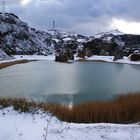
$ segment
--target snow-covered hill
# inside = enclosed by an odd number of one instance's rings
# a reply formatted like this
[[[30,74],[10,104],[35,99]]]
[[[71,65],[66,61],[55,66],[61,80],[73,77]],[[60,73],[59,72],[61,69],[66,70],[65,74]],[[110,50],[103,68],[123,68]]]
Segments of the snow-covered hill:
[[[74,33],[61,31],[57,30],[54,33],[53,30],[43,31],[37,30],[28,26],[28,24],[22,21],[15,15],[11,13],[6,13],[4,17],[1,12],[0,14],[0,45],[1,51],[5,52],[8,55],[28,55],[32,54],[43,55],[47,55],[54,54],[59,51],[68,47],[74,49],[76,53],[76,49],[78,48],[78,44],[83,42],[88,39],[86,36]],[[5,57],[0,57],[3,58]]]
[[[54,48],[54,42],[50,39],[53,37],[49,34],[43,31],[39,31],[29,27],[28,24],[22,21],[15,15],[10,13],[6,13],[4,17],[1,13],[0,16],[0,48],[4,51],[9,55],[14,54],[38,54],[47,55],[53,52]]]
[[[122,35],[126,34],[122,32],[117,29],[116,30],[112,30],[108,32],[104,32],[100,33],[94,35],[95,38],[100,38],[104,36],[114,36],[118,35]]]
[[[125,56],[129,56],[129,55],[134,53],[135,52],[140,52],[140,35],[133,35],[125,34],[117,30],[113,30],[113,31],[96,34],[95,36],[88,37],[84,35],[75,33],[62,31],[58,30],[52,31],[54,30],[43,31],[37,30],[28,26],[28,24],[22,21],[15,15],[10,13],[6,13],[4,17],[0,12],[0,48],[1,54],[0,59],[7,59],[6,54],[7,56],[14,55],[28,55],[32,54],[37,55],[48,55],[53,54],[58,56],[60,52],[63,58],[63,56],[62,52],[68,52],[66,51],[71,50],[71,52],[79,57],[85,58],[85,56],[90,57],[94,55],[100,55],[107,56],[105,55],[115,56],[114,60],[121,59]]]

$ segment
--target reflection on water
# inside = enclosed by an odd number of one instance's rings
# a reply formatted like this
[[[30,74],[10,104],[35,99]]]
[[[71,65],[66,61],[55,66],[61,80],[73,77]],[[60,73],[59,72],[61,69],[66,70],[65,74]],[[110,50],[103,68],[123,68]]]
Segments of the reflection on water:
[[[114,62],[115,67],[119,73],[120,72],[123,71],[124,64],[115,64]]]
[[[125,94],[131,92],[136,92],[140,91],[140,85],[139,87],[140,80],[140,76],[139,72],[140,70],[140,66],[131,65],[123,64],[117,64],[97,62],[92,63],[82,62],[77,62],[72,64],[58,63],[51,61],[35,61],[37,62],[32,62],[25,64],[17,65],[9,67],[5,69],[0,70],[0,96],[7,97],[22,97],[31,98],[35,100],[67,104],[71,107],[73,104],[95,100],[95,101],[100,100],[109,100],[121,94]]]

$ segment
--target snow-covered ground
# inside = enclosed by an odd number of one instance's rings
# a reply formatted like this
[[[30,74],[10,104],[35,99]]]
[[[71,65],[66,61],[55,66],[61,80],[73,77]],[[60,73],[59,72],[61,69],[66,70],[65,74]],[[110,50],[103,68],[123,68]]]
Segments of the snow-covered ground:
[[[53,60],[51,61],[55,60],[55,56],[53,55],[46,56],[40,55],[16,55],[12,57],[14,58],[13,59],[0,61],[0,63],[10,62],[14,61],[23,60]]]
[[[140,124],[120,125],[122,124],[107,124],[103,123],[97,124],[78,124],[62,122],[57,119],[57,118],[53,117],[49,114],[41,111],[40,110],[34,114],[30,113],[20,113],[16,111],[14,111],[12,107],[11,107],[0,110],[0,140],[140,140]]]
[[[140,64],[140,61],[136,62],[134,61],[130,61],[128,57],[124,57],[123,59],[120,59],[116,61],[113,61],[114,57],[115,56],[99,56],[95,55],[91,57],[86,57],[85,60],[90,61],[101,61],[113,63],[117,63],[130,64]],[[75,58],[75,60],[81,60],[81,58]]]
[[[129,57],[125,57],[122,59],[120,59],[116,61],[113,61],[114,56],[99,56],[95,55],[91,57],[87,57],[83,60],[90,61],[101,61],[113,63],[117,63],[130,64],[140,64],[140,61],[134,62],[136,61],[131,61],[127,58]],[[46,56],[40,55],[16,55],[15,54],[14,59],[1,61],[0,62],[1,63],[9,62],[14,61],[26,59],[27,60],[49,60],[53,61],[55,60],[55,56],[53,55]],[[78,60],[82,60],[82,59],[78,57],[77,58],[75,54],[75,60],[78,61]]]

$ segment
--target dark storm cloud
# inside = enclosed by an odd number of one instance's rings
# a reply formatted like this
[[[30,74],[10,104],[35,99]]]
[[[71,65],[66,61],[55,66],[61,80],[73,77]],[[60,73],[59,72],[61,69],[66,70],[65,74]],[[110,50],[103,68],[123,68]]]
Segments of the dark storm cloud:
[[[140,22],[140,1],[138,0],[32,0],[26,5],[21,5],[19,0],[7,0],[6,3],[9,3],[13,5],[7,5],[7,10],[10,12],[14,12],[24,20],[26,20],[32,26],[42,29],[46,29],[51,28],[51,26],[52,20],[56,20],[56,22],[57,28],[67,30],[75,31],[79,32],[90,33],[109,30],[111,29],[111,25],[112,19],[113,18],[123,19],[127,21],[133,21]]]

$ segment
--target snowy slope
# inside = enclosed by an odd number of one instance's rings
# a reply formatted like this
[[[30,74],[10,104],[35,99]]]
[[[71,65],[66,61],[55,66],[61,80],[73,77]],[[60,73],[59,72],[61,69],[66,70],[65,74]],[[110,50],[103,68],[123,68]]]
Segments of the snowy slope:
[[[28,24],[22,21],[15,15],[10,13],[6,13],[4,17],[1,13],[0,16],[0,48],[8,54],[10,55],[13,54],[38,54],[47,55],[53,53],[54,48],[54,44],[51,38],[53,37],[49,34],[43,31],[39,31],[29,27]]]
[[[11,106],[10,108],[6,108],[2,110],[0,110],[0,140],[139,140],[140,138],[140,128],[139,124],[122,125],[116,124],[103,124],[105,123],[97,124],[78,124],[62,122],[57,119],[57,118],[53,117],[49,114],[41,111],[39,110],[35,113],[19,113],[15,111],[14,111]]]
[[[112,30],[108,32],[104,32],[100,33],[94,35],[95,38],[100,38],[104,36],[111,36],[116,35],[114,36],[119,35],[124,35],[126,33],[120,32],[117,28],[116,30]]]

